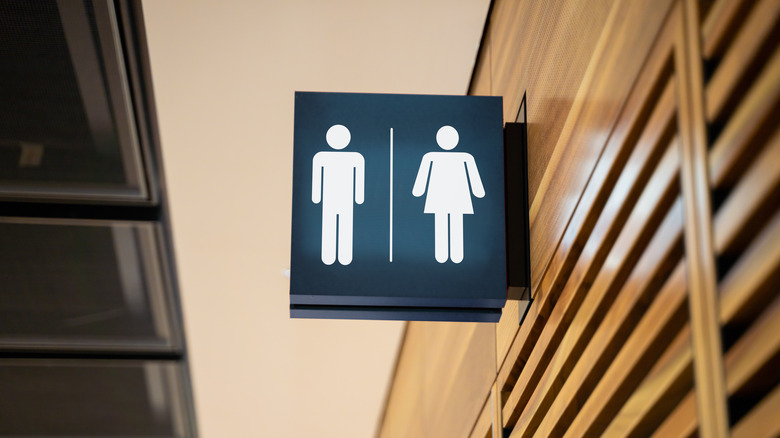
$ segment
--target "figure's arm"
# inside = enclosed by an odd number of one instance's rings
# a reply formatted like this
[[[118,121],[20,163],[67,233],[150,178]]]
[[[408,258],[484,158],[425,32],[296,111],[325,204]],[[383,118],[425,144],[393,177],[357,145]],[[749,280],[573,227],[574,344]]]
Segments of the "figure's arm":
[[[363,156],[357,153],[357,158],[354,173],[355,171],[355,202],[358,204],[362,204],[364,201],[364,182],[365,164]]]
[[[321,195],[322,189],[321,185],[322,173],[322,169],[323,167],[321,161],[322,156],[318,153],[313,157],[312,174],[312,202],[316,204],[321,201]]]
[[[481,180],[477,168],[474,158],[470,154],[466,154],[466,165],[469,179],[471,183],[472,192],[477,198],[481,198],[485,196],[485,191]]]
[[[422,196],[425,192],[430,168],[432,163],[432,159],[429,152],[423,156],[419,170],[413,187],[412,194],[416,197]]]

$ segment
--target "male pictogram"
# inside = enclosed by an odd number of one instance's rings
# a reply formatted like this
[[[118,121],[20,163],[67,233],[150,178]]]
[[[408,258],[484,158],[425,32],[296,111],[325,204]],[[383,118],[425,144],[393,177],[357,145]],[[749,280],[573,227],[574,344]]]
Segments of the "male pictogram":
[[[324,264],[330,265],[337,259],[343,266],[351,263],[353,255],[353,203],[362,204],[364,200],[364,158],[360,153],[339,151],[348,145],[351,139],[350,131],[344,125],[334,125],[326,132],[326,140],[329,146],[337,151],[320,151],[313,157],[312,201],[316,204],[322,202],[322,240],[321,259]]]
[[[445,263],[449,258],[455,263],[460,263],[464,257],[463,214],[474,214],[471,198],[472,190],[475,197],[481,198],[485,196],[485,191],[472,154],[459,152],[430,152],[424,155],[411,193],[418,198],[427,191],[424,213],[434,214],[434,227],[435,259],[440,263]],[[459,136],[455,128],[447,125],[438,130],[436,137],[438,145],[446,151],[453,149],[458,144]]]

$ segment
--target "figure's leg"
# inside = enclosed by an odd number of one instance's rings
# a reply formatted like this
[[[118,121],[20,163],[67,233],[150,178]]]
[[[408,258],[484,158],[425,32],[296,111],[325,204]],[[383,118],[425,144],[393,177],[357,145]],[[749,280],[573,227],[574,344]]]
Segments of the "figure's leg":
[[[460,263],[463,259],[464,255],[463,242],[464,238],[463,233],[463,214],[455,213],[450,215],[450,244],[451,260],[455,263]]]
[[[435,213],[435,259],[440,263],[445,263],[448,258],[448,214],[444,213]]]
[[[351,263],[353,255],[353,213],[351,209],[343,211],[339,214],[338,231],[338,260],[343,265],[347,265]]]
[[[322,230],[322,240],[321,259],[324,264],[329,265],[333,264],[336,259],[336,216],[335,212],[323,207]]]

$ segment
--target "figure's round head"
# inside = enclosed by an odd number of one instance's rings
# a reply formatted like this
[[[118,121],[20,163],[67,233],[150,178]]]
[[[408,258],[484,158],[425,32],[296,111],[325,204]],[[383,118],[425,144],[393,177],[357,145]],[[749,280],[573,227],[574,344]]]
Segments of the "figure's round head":
[[[438,131],[436,137],[437,142],[440,147],[445,150],[450,150],[456,147],[458,143],[459,139],[459,135],[455,128],[448,126],[442,126]]]
[[[346,147],[349,143],[351,139],[351,135],[348,129],[343,125],[334,125],[330,127],[326,134],[326,140],[329,146],[336,150],[340,150]]]

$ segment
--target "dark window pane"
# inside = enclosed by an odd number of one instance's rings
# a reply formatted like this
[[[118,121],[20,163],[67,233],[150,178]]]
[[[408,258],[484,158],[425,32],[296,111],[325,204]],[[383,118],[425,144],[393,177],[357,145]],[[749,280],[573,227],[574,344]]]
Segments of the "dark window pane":
[[[144,346],[162,348],[171,346],[169,308],[163,275],[160,266],[153,224],[145,224],[93,222],[93,225],[77,225],[84,222],[20,223],[0,221],[0,282],[3,286],[0,296],[0,346],[18,344],[29,347],[43,344],[92,346],[118,349]]]
[[[62,436],[163,437],[186,436],[183,431],[185,423],[182,402],[180,367],[174,363],[130,361],[12,360],[0,360],[0,436]]]
[[[105,1],[74,1],[70,2],[7,0],[0,3],[0,196],[29,198],[88,199],[145,198],[146,192],[133,113],[127,109],[131,105],[125,64],[117,44],[119,36],[112,5]]]

